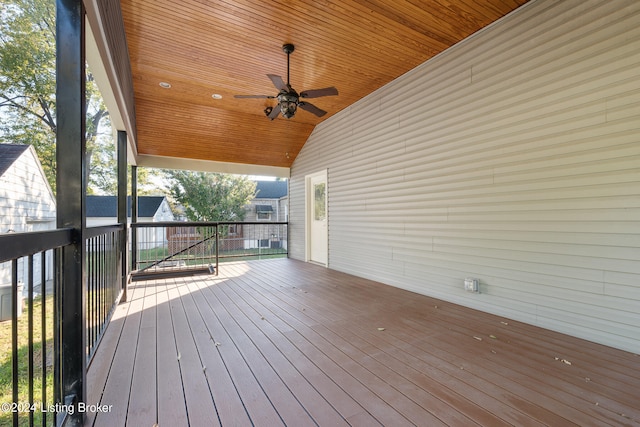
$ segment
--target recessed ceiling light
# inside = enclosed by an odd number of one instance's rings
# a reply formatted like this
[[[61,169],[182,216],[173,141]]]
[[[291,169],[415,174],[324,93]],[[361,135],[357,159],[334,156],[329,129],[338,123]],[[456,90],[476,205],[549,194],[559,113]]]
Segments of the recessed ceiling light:
[[[171,88],[171,84],[167,82],[160,82],[159,85],[163,88]]]
[[[214,93],[213,95],[212,93],[212,98],[215,99],[222,99],[222,95],[220,94]]]

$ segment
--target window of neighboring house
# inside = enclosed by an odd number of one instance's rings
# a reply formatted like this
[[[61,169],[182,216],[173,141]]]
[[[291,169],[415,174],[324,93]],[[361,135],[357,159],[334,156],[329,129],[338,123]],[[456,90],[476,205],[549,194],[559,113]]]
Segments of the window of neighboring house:
[[[256,208],[256,218],[259,220],[271,220],[271,216],[273,212],[273,207],[270,205],[257,205]]]
[[[257,219],[262,220],[270,220],[271,218],[271,213],[269,212],[258,212],[257,215]]]

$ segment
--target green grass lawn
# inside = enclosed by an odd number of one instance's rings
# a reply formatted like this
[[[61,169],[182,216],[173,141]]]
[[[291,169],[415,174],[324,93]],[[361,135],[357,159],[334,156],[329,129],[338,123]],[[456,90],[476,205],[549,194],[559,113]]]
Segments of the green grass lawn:
[[[288,256],[283,249],[261,248],[248,249],[220,250],[219,257],[219,262],[261,259],[279,258]],[[167,247],[160,247],[146,250],[140,250],[138,258],[138,264],[139,268],[145,268],[167,257],[168,253]],[[170,260],[175,261],[179,260],[184,261],[186,266],[203,265],[207,265],[215,262],[215,252],[198,254],[199,258],[194,258],[193,255],[187,252],[170,258]]]
[[[33,307],[34,312],[33,319],[34,362],[33,399],[37,406],[37,410],[34,414],[34,425],[41,425],[42,413],[40,409],[42,402],[42,386],[43,382],[42,367],[43,363],[42,326],[42,317],[41,312],[42,302],[40,298],[34,300]],[[0,405],[12,403],[12,322],[8,320],[0,323]],[[18,371],[19,375],[18,388],[18,402],[29,404],[29,388],[28,373],[29,353],[28,346],[29,312],[30,308],[26,301],[22,314],[18,320]],[[45,363],[47,367],[46,382],[46,401],[47,405],[53,404],[53,298],[49,295],[46,299],[46,337],[47,341]],[[12,411],[0,410],[0,426],[11,425],[13,416]],[[19,426],[29,426],[29,414],[22,411],[19,415]],[[53,414],[47,414],[47,425],[52,425],[54,418]]]
[[[270,249],[248,249],[236,251],[229,251],[221,252],[219,256],[219,262],[263,259],[282,258],[287,256],[287,253],[282,253],[282,249]]]

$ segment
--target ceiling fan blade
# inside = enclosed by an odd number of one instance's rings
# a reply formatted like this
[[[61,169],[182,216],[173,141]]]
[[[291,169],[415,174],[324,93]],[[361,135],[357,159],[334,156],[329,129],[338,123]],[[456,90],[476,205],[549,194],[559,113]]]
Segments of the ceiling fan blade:
[[[319,97],[328,96],[338,95],[338,90],[334,87],[327,87],[327,88],[311,90],[304,91],[300,93],[300,97],[305,98],[315,98]]]
[[[324,116],[327,112],[319,108],[312,104],[305,102],[301,102],[297,105],[299,105],[299,107],[319,117],[320,117]]]
[[[272,110],[268,116],[267,116],[270,120],[274,120],[277,117],[281,110],[280,104],[277,104]]]
[[[266,99],[275,98],[274,96],[260,95],[234,95],[234,98],[243,98],[262,99]]]
[[[287,86],[283,80],[282,77],[275,75],[271,74],[267,74],[267,75],[271,80],[275,87],[280,91],[284,90],[288,90]]]

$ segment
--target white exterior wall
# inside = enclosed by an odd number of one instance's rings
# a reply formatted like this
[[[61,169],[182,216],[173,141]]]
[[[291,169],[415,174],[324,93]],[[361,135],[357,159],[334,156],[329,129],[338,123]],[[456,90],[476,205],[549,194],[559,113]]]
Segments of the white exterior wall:
[[[329,267],[335,269],[627,350],[640,354],[640,24],[640,1],[534,0],[522,8],[322,123],[315,129],[292,167],[290,186],[290,257],[305,259],[304,175],[328,168],[329,240]],[[479,278],[481,294],[463,291],[464,277]]]
[[[174,221],[175,219],[168,202],[165,198],[161,203],[152,220],[152,222],[159,222]]]
[[[38,231],[55,228],[56,216],[55,198],[45,178],[33,147],[29,147],[9,168],[0,178],[0,233]]]
[[[19,232],[31,232],[48,230],[56,228],[56,209],[55,198],[45,176],[33,147],[28,147],[21,156],[16,159],[0,178],[0,233]],[[9,262],[0,264],[0,285],[11,284],[11,264]],[[34,260],[34,288],[38,290],[41,284],[40,255],[35,255]],[[18,282],[26,283],[28,275],[28,264],[21,258],[18,267]],[[47,280],[52,280],[52,257],[50,252],[46,257],[48,275]],[[23,292],[28,292],[25,285]]]
[[[139,230],[138,241],[138,249],[144,250],[168,245],[167,232],[165,227],[160,227],[158,228],[146,228]],[[158,208],[154,216],[150,221],[145,220],[140,218],[138,222],[161,222],[174,221],[175,219],[168,203],[166,199],[164,199]]]

